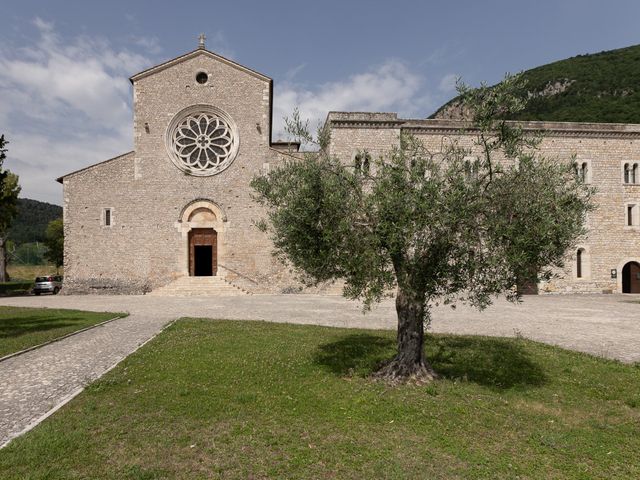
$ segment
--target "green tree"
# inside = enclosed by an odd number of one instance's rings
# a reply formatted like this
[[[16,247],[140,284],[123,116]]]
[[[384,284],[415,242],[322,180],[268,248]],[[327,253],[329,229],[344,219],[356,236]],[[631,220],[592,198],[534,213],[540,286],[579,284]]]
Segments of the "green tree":
[[[565,253],[584,232],[585,215],[591,208],[592,191],[574,173],[572,160],[545,159],[535,151],[541,139],[523,131],[520,125],[502,120],[508,114],[520,111],[525,105],[520,77],[508,75],[499,86],[472,89],[460,84],[459,90],[473,119],[465,133],[473,138],[472,144],[462,146],[462,140],[452,142],[437,152],[428,151],[420,141],[410,136],[402,136],[397,147],[381,158],[373,159],[368,171],[345,165],[328,153],[329,135],[325,127],[313,139],[296,111],[288,124],[289,131],[300,140],[317,143],[318,149],[252,180],[257,200],[267,207],[267,218],[258,225],[272,236],[276,255],[292,265],[308,285],[339,278],[345,280],[344,296],[362,300],[366,308],[394,290],[398,321],[397,354],[375,374],[388,381],[428,381],[438,376],[424,357],[424,328],[430,321],[432,304],[464,302],[481,309],[489,305],[495,295],[504,294],[511,301],[519,300],[518,284],[551,278],[553,269],[562,266]],[[467,160],[474,154],[477,161]]]
[[[0,135],[0,140],[0,282],[8,281],[8,275],[6,270],[7,260],[6,245],[8,229],[17,212],[17,200],[20,189],[18,182],[18,176],[3,168],[3,164],[6,157],[6,141],[4,135]]]
[[[45,244],[47,248],[47,252],[45,253],[45,257],[56,266],[56,270],[64,264],[64,244],[63,221],[62,219],[57,219],[50,222],[47,227],[45,235]]]

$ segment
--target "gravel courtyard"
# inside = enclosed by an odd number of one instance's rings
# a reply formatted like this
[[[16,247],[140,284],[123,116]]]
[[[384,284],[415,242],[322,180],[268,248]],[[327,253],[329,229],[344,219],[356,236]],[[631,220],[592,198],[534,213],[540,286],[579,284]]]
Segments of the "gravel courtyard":
[[[358,304],[336,296],[293,295],[253,295],[226,297],[74,296],[52,296],[0,298],[0,305],[74,309],[94,311],[129,312],[129,317],[115,321],[7,360],[0,362],[0,445],[32,426],[80,391],[84,385],[97,378],[160,331],[168,322],[181,317],[194,317],[259,320],[353,328],[394,329],[396,325],[394,303],[389,299],[364,315]],[[431,332],[501,336],[521,336],[534,340],[625,362],[640,362],[640,297],[619,295],[573,295],[569,296],[529,296],[520,304],[510,304],[502,300],[481,313],[467,307],[452,308],[439,306],[434,309]]]

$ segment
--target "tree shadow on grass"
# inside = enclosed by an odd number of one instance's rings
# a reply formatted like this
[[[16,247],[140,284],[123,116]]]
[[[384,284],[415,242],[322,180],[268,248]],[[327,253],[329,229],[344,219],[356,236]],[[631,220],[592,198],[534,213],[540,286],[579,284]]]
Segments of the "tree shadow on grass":
[[[547,382],[544,370],[530,357],[522,340],[485,337],[438,335],[440,336],[427,335],[425,341],[427,358],[437,372],[444,378],[467,381],[500,390],[521,387],[540,386]],[[367,334],[357,334],[344,337],[337,341],[320,345],[314,355],[314,362],[339,376],[368,376],[384,361],[394,357],[396,346],[395,341],[389,338]]]
[[[72,326],[78,324],[64,317],[56,317],[45,316],[41,317],[36,317],[8,319],[0,319],[0,339],[5,338],[18,337],[24,335]]]
[[[324,367],[338,376],[352,375],[365,376],[371,373],[383,360],[393,357],[395,350],[395,342],[391,339],[368,334],[353,334],[336,341],[319,346],[313,357],[315,363]]]
[[[441,376],[451,379],[460,379],[497,389],[508,389],[516,387],[540,386],[546,383],[547,378],[542,367],[531,358],[523,341],[518,339],[514,339],[468,336],[435,336],[429,335],[426,339],[426,354],[433,367]]]

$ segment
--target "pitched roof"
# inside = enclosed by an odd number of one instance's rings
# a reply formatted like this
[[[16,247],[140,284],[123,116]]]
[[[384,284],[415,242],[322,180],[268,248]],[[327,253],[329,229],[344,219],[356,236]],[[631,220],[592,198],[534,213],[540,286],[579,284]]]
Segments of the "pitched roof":
[[[270,82],[272,82],[271,78],[254,70],[239,64],[222,56],[202,48],[197,49],[145,70],[134,75],[130,79],[131,83],[163,70],[177,64],[203,54],[235,68],[245,72],[257,78]]]
[[[101,165],[123,158],[134,153],[134,151],[130,151],[128,152],[117,156],[95,164],[93,164],[75,171],[71,172],[60,177],[56,178],[56,182],[63,183],[64,178],[77,174],[84,171],[95,167]]]

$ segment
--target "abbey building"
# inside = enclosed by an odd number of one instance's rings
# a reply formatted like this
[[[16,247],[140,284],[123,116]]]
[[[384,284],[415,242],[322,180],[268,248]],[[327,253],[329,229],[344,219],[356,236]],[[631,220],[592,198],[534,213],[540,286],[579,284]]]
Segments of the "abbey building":
[[[297,291],[299,287],[292,273],[273,256],[270,238],[254,226],[264,213],[251,197],[250,181],[296,153],[298,146],[271,141],[273,84],[269,77],[201,48],[132,76],[135,150],[59,178],[64,187],[65,289],[66,293],[161,293],[220,292],[224,293]],[[545,155],[563,158],[574,156],[582,176],[597,188],[597,209],[588,216],[589,235],[574,252],[567,252],[567,267],[558,280],[539,286],[539,292],[640,292],[640,125],[529,122],[524,127],[547,132],[541,148]],[[434,148],[456,136],[464,141],[457,121],[400,119],[393,113],[332,113],[326,118],[331,131],[331,153],[351,164],[362,151],[374,156],[388,152],[403,132],[410,132]]]

